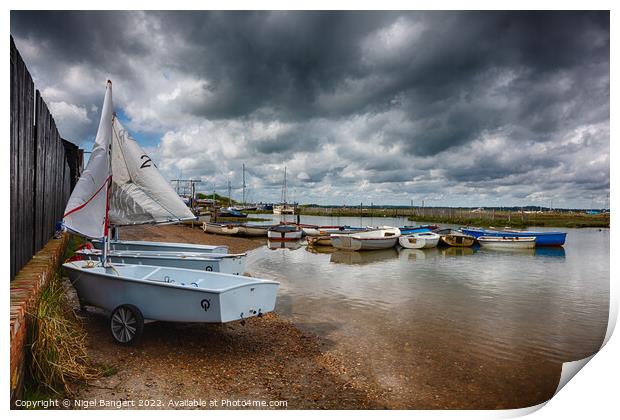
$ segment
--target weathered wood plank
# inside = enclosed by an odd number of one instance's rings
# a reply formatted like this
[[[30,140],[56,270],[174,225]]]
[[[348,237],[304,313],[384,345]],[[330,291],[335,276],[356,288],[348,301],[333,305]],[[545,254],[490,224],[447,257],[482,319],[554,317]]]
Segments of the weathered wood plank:
[[[82,155],[77,151],[71,154],[71,162],[68,162],[65,147],[48,108],[40,94],[35,88],[32,78],[11,37],[10,54],[10,102],[10,218],[10,228],[11,280],[27,262],[55,233],[56,222],[61,219],[73,185],[71,167],[81,169],[81,164],[78,160]]]

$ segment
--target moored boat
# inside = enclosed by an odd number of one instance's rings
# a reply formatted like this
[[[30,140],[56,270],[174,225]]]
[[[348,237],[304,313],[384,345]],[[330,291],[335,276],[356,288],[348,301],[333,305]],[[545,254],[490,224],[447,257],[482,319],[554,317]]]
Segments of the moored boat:
[[[446,245],[453,247],[469,247],[473,246],[476,240],[473,236],[465,234],[459,231],[452,229],[444,229],[435,231],[440,237],[440,242]]]
[[[475,228],[465,228],[461,229],[463,233],[477,238],[481,236],[508,237],[535,237],[535,246],[559,246],[564,245],[567,235],[565,232],[555,231],[528,231],[506,230],[499,230]]]
[[[332,234],[330,237],[331,243],[335,248],[347,250],[359,250],[386,249],[392,247],[396,244],[401,234],[399,229],[394,227],[382,227],[384,228],[347,234]]]
[[[238,234],[240,229],[238,225],[233,224],[219,223],[203,222],[202,228],[205,233],[209,233],[223,235],[234,235]]]
[[[431,248],[436,247],[439,241],[440,237],[438,234],[431,232],[420,232],[418,233],[413,233],[408,235],[404,235],[400,236],[398,240],[400,245],[404,248],[415,249]]]
[[[536,237],[511,237],[489,236],[481,236],[477,238],[477,239],[481,246],[486,248],[499,249],[529,249],[535,247]]]
[[[272,227],[268,229],[267,235],[270,241],[296,241],[302,238],[302,230],[298,226],[290,224],[280,224]]]
[[[268,230],[272,225],[260,225],[242,224],[238,226],[239,230],[237,234],[245,236],[266,237]]]

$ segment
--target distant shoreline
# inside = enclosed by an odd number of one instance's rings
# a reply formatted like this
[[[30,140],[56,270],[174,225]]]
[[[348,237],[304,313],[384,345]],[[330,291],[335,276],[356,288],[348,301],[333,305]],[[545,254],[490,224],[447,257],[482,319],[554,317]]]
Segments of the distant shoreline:
[[[538,212],[487,210],[473,211],[469,209],[445,208],[361,208],[311,208],[299,207],[300,215],[308,215],[334,217],[406,217],[409,221],[465,225],[487,227],[491,226],[500,227],[508,226],[513,227],[539,226],[543,227],[590,228],[610,228],[610,213],[600,214],[590,214],[561,211]]]

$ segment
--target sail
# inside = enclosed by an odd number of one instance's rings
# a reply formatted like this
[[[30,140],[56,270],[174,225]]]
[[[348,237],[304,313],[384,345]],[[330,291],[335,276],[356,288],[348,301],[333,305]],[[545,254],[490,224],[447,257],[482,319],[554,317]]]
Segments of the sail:
[[[63,226],[68,230],[85,237],[92,238],[103,238],[107,233],[106,221],[107,213],[106,209],[108,190],[111,172],[110,165],[110,149],[112,133],[112,83],[108,81],[106,88],[100,121],[93,149],[87,165],[79,179],[69,199],[63,218]]]
[[[114,118],[112,140],[112,188],[109,212],[110,224],[118,226],[138,224],[175,222],[196,219],[194,215],[160,173],[150,158],[116,118]]]

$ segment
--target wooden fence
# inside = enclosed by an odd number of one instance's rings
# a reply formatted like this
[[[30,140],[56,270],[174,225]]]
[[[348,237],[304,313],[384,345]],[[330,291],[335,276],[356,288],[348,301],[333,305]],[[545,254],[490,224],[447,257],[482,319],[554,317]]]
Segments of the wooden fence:
[[[10,207],[11,279],[29,260],[38,251],[53,237],[56,229],[56,223],[62,219],[63,213],[71,191],[81,171],[83,154],[76,146],[63,140],[58,132],[53,118],[39,91],[35,89],[32,78],[11,37],[10,56],[11,69],[10,126],[10,170],[11,202]]]

